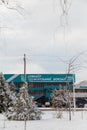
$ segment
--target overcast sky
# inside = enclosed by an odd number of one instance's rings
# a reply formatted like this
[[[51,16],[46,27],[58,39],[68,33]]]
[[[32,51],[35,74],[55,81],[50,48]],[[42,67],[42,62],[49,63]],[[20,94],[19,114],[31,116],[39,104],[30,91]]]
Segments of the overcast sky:
[[[80,66],[76,69],[75,67],[76,81],[78,82],[83,80],[87,80],[87,51],[86,53],[87,47],[87,1],[85,0],[72,0],[70,8],[69,7],[67,18],[66,20],[67,24],[65,24],[65,30],[62,25],[64,21],[63,19],[65,18],[62,14],[62,9],[60,4],[60,0],[12,0],[15,2],[11,2],[11,0],[9,0],[9,7],[17,8],[16,9],[16,10],[7,8],[3,5],[0,5],[0,28],[1,26],[0,33],[0,71],[4,73],[23,73],[23,66],[24,68],[23,59],[24,53],[26,54],[27,62],[27,73],[66,73],[67,67],[68,69],[68,64],[65,62],[68,61],[73,57],[78,55],[82,52],[85,52],[80,56],[75,61],[74,66]],[[68,0],[68,5],[71,0]],[[85,66],[86,67],[81,67],[81,66]]]

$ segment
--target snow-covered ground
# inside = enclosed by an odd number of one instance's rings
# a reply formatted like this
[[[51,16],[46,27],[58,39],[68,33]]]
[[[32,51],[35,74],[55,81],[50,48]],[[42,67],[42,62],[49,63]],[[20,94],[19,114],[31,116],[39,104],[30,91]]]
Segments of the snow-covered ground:
[[[87,111],[81,111],[73,113],[72,114],[72,119],[73,120],[69,121],[69,113],[67,112],[63,112],[63,118],[61,119],[57,119],[56,117],[56,113],[53,111],[43,111],[42,119],[41,120],[27,121],[27,125],[26,130],[87,130]],[[24,126],[25,122],[23,121],[10,121],[6,120],[5,123],[5,129],[4,126],[4,116],[2,115],[0,115],[0,130],[24,130]]]

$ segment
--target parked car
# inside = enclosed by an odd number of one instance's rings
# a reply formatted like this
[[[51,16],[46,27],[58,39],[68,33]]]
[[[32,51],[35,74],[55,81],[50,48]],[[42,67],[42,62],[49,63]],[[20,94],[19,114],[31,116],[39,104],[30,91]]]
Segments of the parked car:
[[[50,107],[50,102],[45,102],[45,107]]]
[[[79,108],[83,108],[87,102],[85,99],[81,98],[77,98],[76,101],[76,106]]]
[[[43,107],[43,104],[38,102],[36,102],[37,107]]]

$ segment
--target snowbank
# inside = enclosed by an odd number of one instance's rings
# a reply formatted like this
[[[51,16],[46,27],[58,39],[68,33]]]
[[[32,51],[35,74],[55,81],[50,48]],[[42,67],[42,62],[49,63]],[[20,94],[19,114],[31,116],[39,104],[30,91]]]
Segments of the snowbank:
[[[70,122],[69,120],[68,116],[69,118],[69,116],[68,112],[63,112],[63,118],[61,119],[56,119],[56,115],[55,111],[43,111],[42,119],[40,120],[31,121],[27,121],[27,126],[26,130],[87,130],[87,111],[78,111],[74,113],[72,113],[72,119]],[[23,121],[10,121],[6,120],[5,123],[5,127],[4,129],[7,130],[24,130],[24,126],[25,122]],[[0,130],[3,130],[4,125],[4,116],[2,115],[0,115]]]

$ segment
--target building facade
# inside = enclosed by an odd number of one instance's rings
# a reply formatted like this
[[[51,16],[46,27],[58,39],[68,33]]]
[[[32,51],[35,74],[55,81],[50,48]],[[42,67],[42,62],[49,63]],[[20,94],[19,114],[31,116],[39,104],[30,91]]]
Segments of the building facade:
[[[28,88],[29,94],[35,97],[35,99],[40,99],[38,98],[44,97],[45,100],[48,100],[49,99],[53,89],[57,89],[61,88],[64,89],[68,89],[72,90],[73,89],[73,85],[75,81],[75,74],[26,74],[26,82],[28,83]],[[25,77],[24,77],[25,75],[23,74],[4,74],[4,79],[5,77],[6,82],[10,83],[12,82],[16,85],[16,89],[18,92],[21,86],[24,83],[25,79],[24,81]]]

